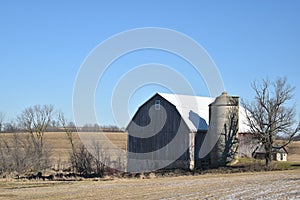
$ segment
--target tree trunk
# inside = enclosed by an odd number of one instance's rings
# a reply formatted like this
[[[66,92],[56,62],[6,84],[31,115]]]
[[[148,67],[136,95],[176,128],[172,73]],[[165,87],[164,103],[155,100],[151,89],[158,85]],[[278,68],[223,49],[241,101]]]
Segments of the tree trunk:
[[[271,158],[270,153],[266,153],[265,156],[265,164],[267,169],[271,168],[270,167],[271,162]]]
[[[266,151],[265,156],[265,165],[268,170],[270,167],[270,166],[272,159],[272,145],[270,144],[265,144],[265,153]]]

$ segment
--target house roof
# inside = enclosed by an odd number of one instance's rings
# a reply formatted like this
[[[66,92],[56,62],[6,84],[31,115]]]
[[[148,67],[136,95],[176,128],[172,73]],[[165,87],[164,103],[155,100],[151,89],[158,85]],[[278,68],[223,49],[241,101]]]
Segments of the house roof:
[[[210,97],[194,96],[186,95],[172,94],[162,93],[158,93],[158,95],[159,95],[175,106],[178,111],[187,125],[189,129],[193,132],[202,131],[206,131],[208,130],[209,120],[209,105],[215,101],[215,98]],[[243,131],[247,129],[245,125],[244,124],[245,119],[243,114],[244,110],[245,109],[239,109],[239,131]]]

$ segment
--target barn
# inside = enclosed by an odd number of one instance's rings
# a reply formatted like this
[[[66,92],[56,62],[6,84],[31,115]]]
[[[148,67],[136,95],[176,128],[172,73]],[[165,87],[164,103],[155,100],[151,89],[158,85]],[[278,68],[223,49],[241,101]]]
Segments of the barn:
[[[216,141],[216,139],[222,131],[224,127],[225,117],[229,108],[233,106],[238,107],[238,97],[231,97],[225,92],[217,98],[183,95],[161,93],[157,93],[140,106],[127,127],[128,137],[127,171],[151,171],[163,168],[168,169],[180,168],[183,169],[191,169],[198,168],[205,164],[213,164],[217,165],[218,156],[221,156],[219,150],[223,141]]]

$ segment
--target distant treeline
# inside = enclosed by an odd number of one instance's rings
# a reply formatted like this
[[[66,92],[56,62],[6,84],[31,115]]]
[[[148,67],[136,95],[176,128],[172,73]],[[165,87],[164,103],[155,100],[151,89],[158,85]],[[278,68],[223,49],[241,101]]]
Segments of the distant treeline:
[[[81,127],[76,127],[74,123],[72,122],[71,121],[68,125],[68,129],[74,132],[120,132],[125,132],[125,128],[121,128],[117,126],[113,125],[99,126],[101,125],[95,124],[87,124]],[[24,130],[14,122],[9,122],[11,123],[4,123],[0,132],[6,133],[23,132]],[[53,121],[47,128],[46,131],[49,132],[60,132],[64,131],[64,129],[60,124]]]
[[[278,140],[287,140],[287,138],[286,137],[278,136],[275,138]],[[300,135],[298,135],[294,137],[293,140],[294,141],[300,141]]]
[[[125,128],[121,128],[117,126],[113,125],[104,126],[100,126],[97,124],[92,125],[88,124],[85,125],[81,127],[77,127],[77,131],[86,132],[100,132],[98,131],[107,132],[125,132]]]

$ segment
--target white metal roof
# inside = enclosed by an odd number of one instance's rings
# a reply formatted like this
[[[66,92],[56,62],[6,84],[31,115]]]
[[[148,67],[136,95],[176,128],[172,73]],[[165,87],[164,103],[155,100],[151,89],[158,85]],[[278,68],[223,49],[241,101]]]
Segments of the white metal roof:
[[[198,131],[204,130],[208,130],[209,120],[209,104],[210,104],[216,99],[211,97],[194,96],[186,95],[173,94],[161,93],[157,93],[161,96],[174,105],[191,131],[195,132]],[[247,128],[245,124],[245,119],[244,110],[245,109],[240,107],[239,112],[239,132],[246,132]]]
[[[207,97],[193,96],[185,95],[171,94],[161,93],[157,93],[175,106],[185,122],[191,131],[206,130],[208,130],[209,116],[209,104],[211,104],[215,99],[216,98]]]

